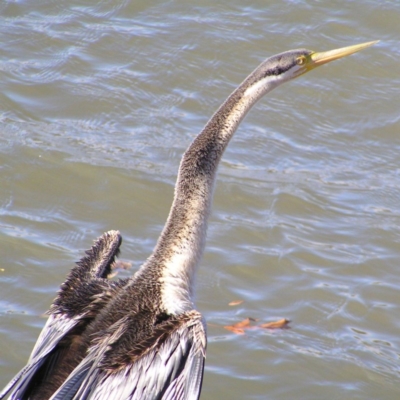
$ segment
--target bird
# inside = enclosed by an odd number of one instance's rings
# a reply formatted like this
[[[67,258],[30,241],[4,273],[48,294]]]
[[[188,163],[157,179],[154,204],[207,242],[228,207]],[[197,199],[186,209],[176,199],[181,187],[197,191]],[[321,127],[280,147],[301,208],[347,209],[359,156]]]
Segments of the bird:
[[[196,271],[205,247],[207,224],[210,213],[218,165],[230,140],[248,111],[262,97],[276,87],[322,65],[357,52],[378,42],[373,41],[323,52],[301,49],[286,51],[266,59],[244,80],[222,104],[186,150],[180,162],[172,205],[165,225],[152,253],[132,277],[113,281],[108,278],[119,254],[122,241],[120,232],[113,230],[103,233],[68,274],[48,312],[49,317],[35,345],[27,364],[10,382],[0,394],[0,400],[7,396],[11,399],[92,400],[194,400],[200,398],[207,344],[206,322],[194,306],[193,291]]]

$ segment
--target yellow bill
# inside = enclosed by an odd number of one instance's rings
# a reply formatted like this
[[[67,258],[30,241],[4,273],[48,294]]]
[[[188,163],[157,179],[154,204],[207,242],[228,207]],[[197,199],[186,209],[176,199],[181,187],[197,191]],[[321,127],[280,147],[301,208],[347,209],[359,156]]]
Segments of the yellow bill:
[[[332,50],[324,52],[315,52],[310,55],[310,59],[308,64],[311,69],[324,64],[347,56],[371,46],[379,42],[378,40],[350,46]]]

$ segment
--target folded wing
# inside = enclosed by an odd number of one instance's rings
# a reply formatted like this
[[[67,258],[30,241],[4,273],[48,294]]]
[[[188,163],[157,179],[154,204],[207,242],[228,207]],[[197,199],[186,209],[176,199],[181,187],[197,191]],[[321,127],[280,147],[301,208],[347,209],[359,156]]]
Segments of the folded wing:
[[[118,400],[151,400],[155,399],[172,400],[194,400],[199,398],[201,389],[206,347],[206,336],[205,327],[201,314],[194,310],[176,317],[172,317],[155,328],[151,336],[127,350],[124,344],[130,335],[130,330],[135,321],[131,321],[128,316],[115,323],[96,344],[92,346],[86,358],[81,362],[51,399],[56,400],[105,400],[109,399]]]
[[[82,258],[70,272],[66,280],[61,286],[57,296],[49,311],[50,316],[41,333],[35,345],[27,365],[13,378],[0,394],[1,400],[12,390],[10,399],[21,399],[39,382],[45,382],[54,366],[63,356],[63,347],[61,343],[67,344],[78,332],[82,331],[93,318],[124,285],[124,281],[112,282],[107,280],[116,256],[118,255],[121,242],[121,237],[118,231],[110,231],[103,234],[86,253],[86,256]]]

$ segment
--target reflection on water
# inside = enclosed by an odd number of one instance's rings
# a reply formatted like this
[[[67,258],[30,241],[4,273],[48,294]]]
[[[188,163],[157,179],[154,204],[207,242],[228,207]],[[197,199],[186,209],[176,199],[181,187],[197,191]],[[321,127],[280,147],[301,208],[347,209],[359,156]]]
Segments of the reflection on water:
[[[185,148],[225,97],[266,56],[299,46],[322,50],[381,38],[379,46],[319,70],[272,93],[251,112],[231,143],[220,168],[206,252],[197,281],[197,306],[209,322],[209,343],[202,399],[233,398],[371,399],[398,398],[399,316],[398,306],[400,242],[400,140],[398,134],[398,50],[393,38],[400,14],[399,4],[372,0],[360,6],[355,3],[290,3],[290,8],[258,2],[249,7],[235,1],[221,7],[207,2],[195,6],[178,1],[151,5],[119,1],[75,3],[5,2],[1,5],[1,56],[0,213],[0,250],[2,255],[0,289],[0,386],[4,385],[25,363],[45,319],[43,315],[70,267],[105,229],[120,229],[124,238],[122,259],[132,260],[135,270],[150,253],[168,213],[179,160]],[[289,331],[250,331],[238,336],[221,328],[251,316],[264,322],[284,317],[293,320]],[[245,300],[242,304],[230,308],[231,300]]]

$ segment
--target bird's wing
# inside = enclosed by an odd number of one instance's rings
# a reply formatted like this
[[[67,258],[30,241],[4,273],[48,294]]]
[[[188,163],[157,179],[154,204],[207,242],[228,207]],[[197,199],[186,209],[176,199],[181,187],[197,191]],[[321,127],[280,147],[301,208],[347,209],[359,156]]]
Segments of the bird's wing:
[[[205,325],[201,316],[198,312],[193,310],[179,317],[166,328],[155,330],[153,337],[145,339],[142,344],[136,344],[134,352],[127,349],[122,354],[118,346],[129,333],[129,324],[128,317],[123,318],[110,329],[100,342],[91,347],[87,356],[76,368],[65,382],[53,396],[51,400],[151,400],[155,399],[170,400],[194,400],[199,398],[201,389],[206,347],[206,338]],[[113,354],[121,355],[113,358]]]
[[[27,364],[9,383],[0,394],[0,399],[3,399],[6,394],[15,386],[12,397],[17,399],[22,396],[34,375],[47,358],[49,354],[63,337],[79,322],[79,318],[68,318],[63,315],[56,315],[52,314],[49,318],[38,339]]]
[[[82,258],[70,272],[66,280],[61,286],[60,290],[49,311],[50,315],[38,338],[27,364],[9,383],[0,394],[0,400],[15,387],[11,398],[20,398],[28,387],[40,367],[52,357],[58,355],[52,353],[59,343],[63,339],[79,324],[86,324],[108,301],[124,283],[111,282],[104,278],[111,271],[111,267],[119,250],[121,239],[119,232],[110,230],[97,239],[91,249],[86,252],[86,256]]]

